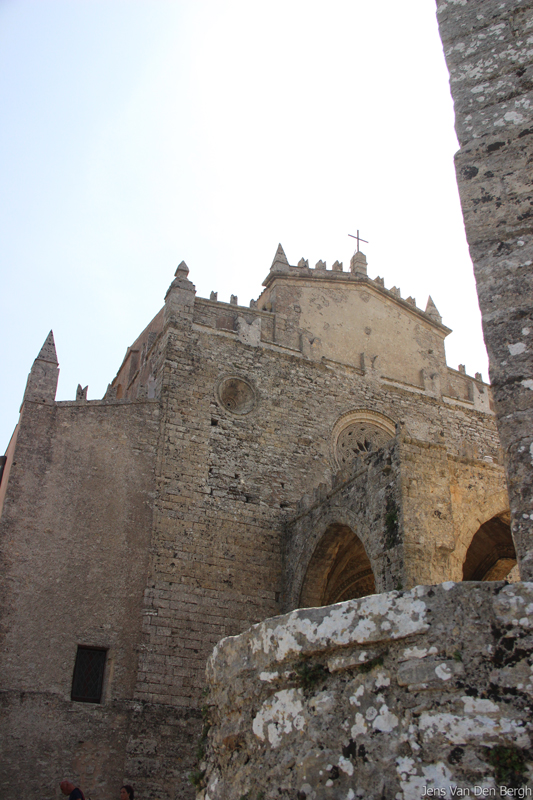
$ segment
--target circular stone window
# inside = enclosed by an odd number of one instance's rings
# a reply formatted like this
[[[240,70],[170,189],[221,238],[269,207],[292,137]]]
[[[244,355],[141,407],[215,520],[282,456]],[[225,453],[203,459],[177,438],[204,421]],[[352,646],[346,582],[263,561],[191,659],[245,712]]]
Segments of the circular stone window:
[[[216,392],[219,403],[227,410],[234,414],[241,415],[248,414],[254,407],[256,403],[256,398],[254,390],[250,383],[243,379],[235,376],[223,378],[219,383]]]
[[[378,450],[395,436],[395,423],[384,415],[365,409],[360,409],[349,412],[341,417],[334,426],[332,446],[334,458],[340,468],[349,464],[361,454]]]
[[[391,438],[390,434],[371,424],[362,422],[353,424],[342,431],[337,441],[337,456],[341,465],[347,464],[360,454],[376,450],[383,446]]]

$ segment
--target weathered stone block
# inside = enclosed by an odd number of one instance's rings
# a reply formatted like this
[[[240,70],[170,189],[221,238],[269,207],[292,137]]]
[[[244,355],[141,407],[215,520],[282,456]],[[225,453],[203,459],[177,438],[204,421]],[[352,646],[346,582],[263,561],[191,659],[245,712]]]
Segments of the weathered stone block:
[[[442,797],[482,795],[484,789],[498,797],[513,787],[531,788],[533,780],[531,703],[533,699],[533,584],[449,584],[430,587],[419,586],[406,593],[393,592],[318,609],[302,609],[255,626],[241,635],[218,643],[207,666],[210,729],[199,798],[213,800],[240,797],[354,798],[359,797],[414,798],[435,794]],[[520,766],[511,782],[496,769],[491,753],[510,752]]]

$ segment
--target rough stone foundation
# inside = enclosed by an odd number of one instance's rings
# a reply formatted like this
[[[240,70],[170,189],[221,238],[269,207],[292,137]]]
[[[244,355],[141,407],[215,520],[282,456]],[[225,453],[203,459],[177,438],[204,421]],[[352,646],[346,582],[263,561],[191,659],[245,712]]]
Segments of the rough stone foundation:
[[[419,586],[407,592],[394,591],[320,608],[301,609],[254,626],[242,635],[221,640],[207,665],[208,690],[206,711],[211,727],[202,745],[207,753],[196,776],[202,800],[293,798],[299,800],[365,798],[369,800],[417,800],[425,796],[530,796],[533,776],[533,583],[445,583],[435,586]]]

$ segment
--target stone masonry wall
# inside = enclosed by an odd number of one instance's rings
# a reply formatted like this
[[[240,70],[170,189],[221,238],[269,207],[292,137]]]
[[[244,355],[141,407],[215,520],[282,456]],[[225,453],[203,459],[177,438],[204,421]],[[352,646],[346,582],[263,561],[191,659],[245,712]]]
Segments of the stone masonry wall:
[[[191,325],[167,329],[168,343],[160,348],[166,355],[163,373],[161,440],[151,571],[145,598],[145,646],[136,693],[138,699],[197,708],[203,681],[203,666],[211,648],[222,636],[236,633],[280,610],[282,537],[285,522],[293,516],[299,499],[312,487],[331,480],[338,468],[332,450],[332,432],[338,417],[354,408],[370,408],[404,423],[418,438],[448,442],[452,452],[459,453],[469,441],[479,456],[497,460],[499,449],[491,415],[437,403],[435,399],[361,378],[356,369],[334,367],[273,346],[245,344],[222,332]],[[222,405],[216,389],[226,376],[237,376],[252,386],[254,398],[250,412],[237,415]],[[462,437],[447,435],[465,417],[468,421]]]
[[[161,423],[151,563],[144,603],[143,641],[135,699],[184,710],[200,708],[205,662],[212,648],[221,637],[235,634],[281,610],[282,576],[282,541],[284,526],[306,491],[331,478],[337,470],[331,434],[339,417],[354,408],[370,408],[400,422],[421,439],[447,443],[450,451],[458,456],[467,446],[478,458],[499,459],[499,446],[492,416],[463,405],[439,402],[434,397],[381,383],[348,366],[309,361],[303,354],[266,342],[242,342],[236,333],[193,322],[192,301],[182,300],[187,313],[180,312],[165,329],[159,348],[164,357],[157,370],[161,381]],[[251,408],[242,414],[224,406],[219,392],[228,378],[245,381],[252,391]]]
[[[450,85],[455,107],[456,129],[461,148],[456,157],[456,171],[467,237],[475,272],[485,340],[489,356],[491,381],[500,434],[508,471],[513,533],[523,579],[533,578],[533,472],[532,468],[533,428],[533,301],[531,282],[533,255],[531,159],[533,155],[533,51],[531,44],[533,29],[533,6],[530,0],[436,0],[439,26],[450,77]]]
[[[424,796],[470,796],[529,796],[533,785],[532,715],[533,689],[533,583],[455,584],[451,582],[431,587],[419,586],[408,592],[389,592],[322,608],[301,609],[255,626],[240,636],[221,640],[208,663],[207,727],[204,732],[204,757],[196,776],[200,800],[259,799],[338,800],[419,800]]]
[[[0,524],[2,617],[0,659],[2,722],[0,742],[0,795],[5,799],[18,796],[22,783],[29,797],[55,797],[59,773],[71,774],[95,797],[115,794],[115,782],[122,780],[128,737],[130,706],[136,680],[141,621],[141,600],[146,583],[151,532],[155,458],[159,407],[154,401],[128,404],[86,403],[41,404],[25,400]],[[107,648],[103,705],[71,702],[70,696],[77,645]]]
[[[445,580],[462,581],[462,571],[465,555],[475,533],[482,524],[493,517],[508,511],[508,499],[504,469],[490,460],[474,459],[449,453],[444,445],[425,442],[403,434],[401,438],[400,462],[401,466],[401,522],[404,556],[403,587],[409,588],[419,583],[439,583]]]

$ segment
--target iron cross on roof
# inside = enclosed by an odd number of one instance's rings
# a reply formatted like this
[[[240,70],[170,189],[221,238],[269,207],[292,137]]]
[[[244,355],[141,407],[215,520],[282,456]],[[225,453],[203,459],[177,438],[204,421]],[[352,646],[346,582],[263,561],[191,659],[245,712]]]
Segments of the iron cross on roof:
[[[357,235],[355,236],[351,234],[347,234],[352,238],[356,238],[357,242],[357,252],[359,252],[359,242],[361,241],[367,243],[368,243],[368,241],[361,238],[359,234],[359,230],[357,230]]]

